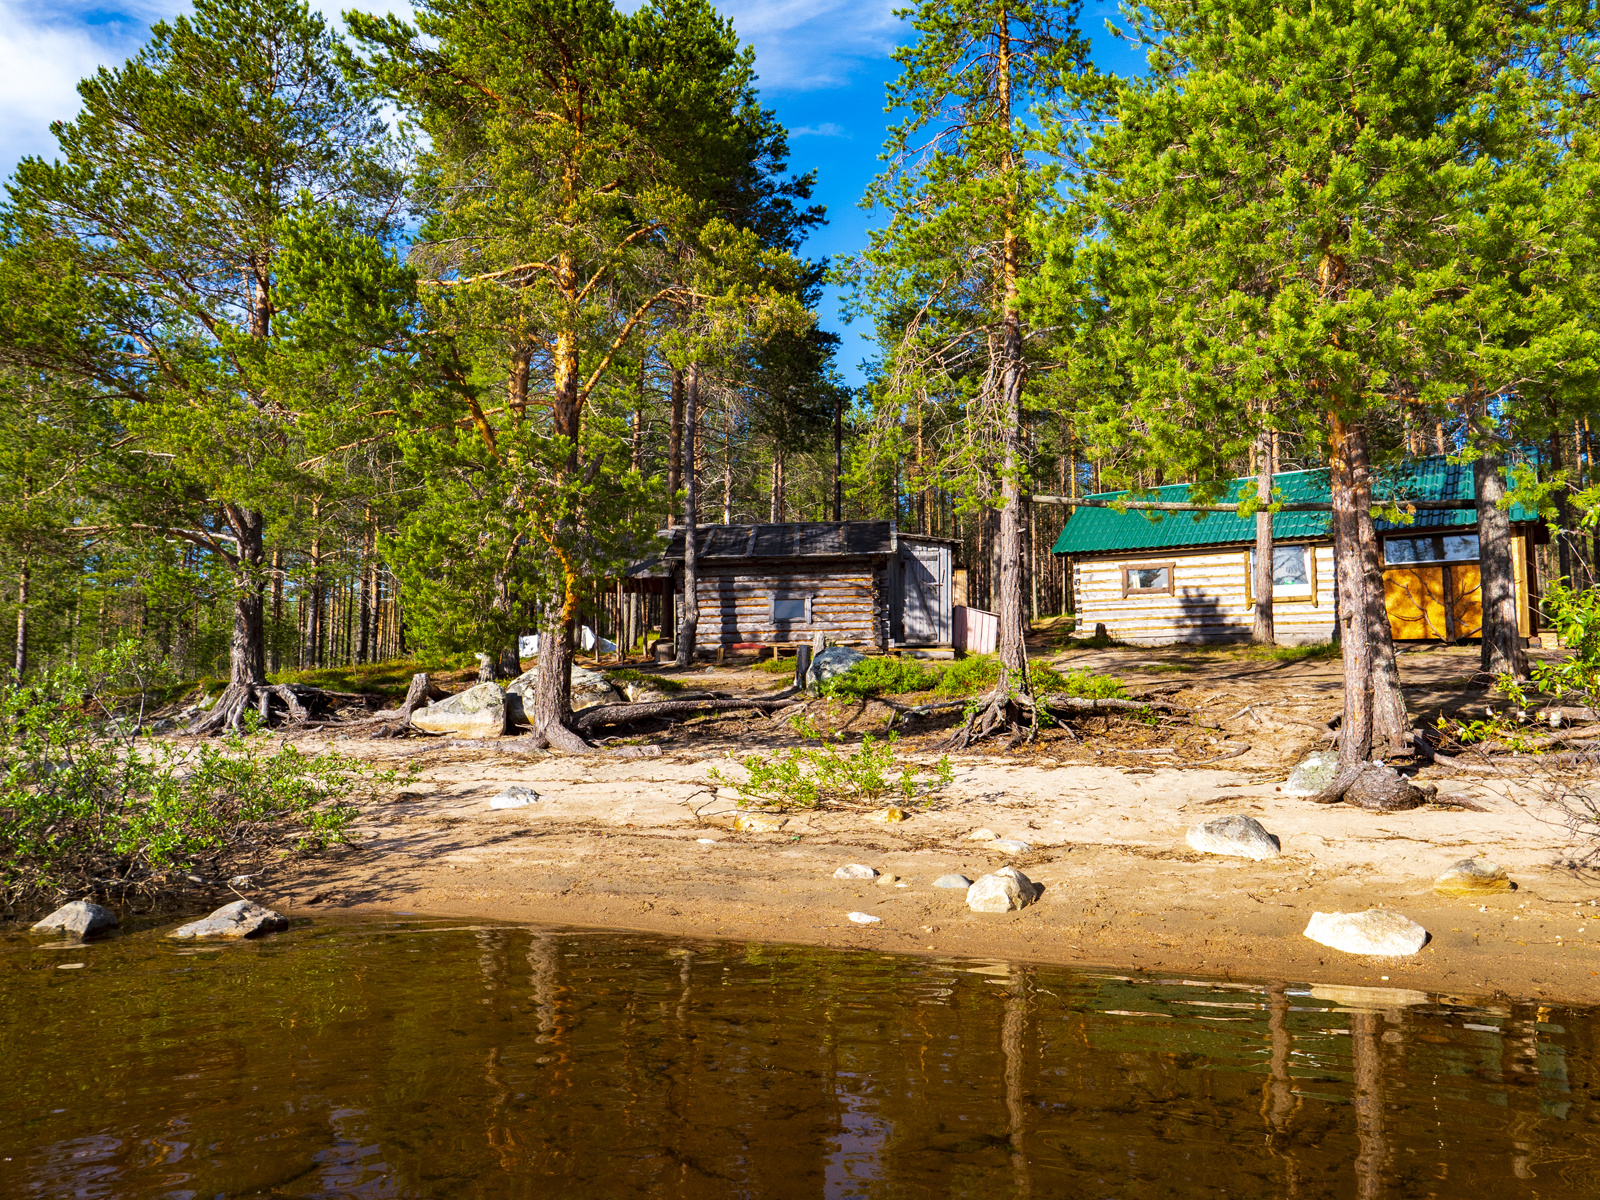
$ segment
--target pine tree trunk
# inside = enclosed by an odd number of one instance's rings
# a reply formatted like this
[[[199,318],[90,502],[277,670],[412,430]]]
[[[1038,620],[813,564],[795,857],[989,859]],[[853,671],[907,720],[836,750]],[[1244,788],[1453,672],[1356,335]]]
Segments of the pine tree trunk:
[[[29,560],[25,556],[21,562],[18,583],[18,600],[14,664],[15,678],[19,683],[23,678],[26,670],[28,657],[28,610],[31,573]]]
[[[681,370],[674,368],[671,373],[670,397],[671,413],[667,482],[667,527],[674,526],[677,522],[675,507],[679,491],[682,487],[684,454],[683,445],[684,417],[684,376]]]
[[[234,582],[234,618],[230,649],[230,684],[254,687],[265,682],[266,668],[265,645],[265,580],[261,569],[265,558],[263,539],[265,520],[261,512],[228,506],[229,523],[238,541],[238,559]]]
[[[1500,506],[1506,492],[1500,454],[1483,454],[1473,463],[1478,524],[1482,608],[1481,671],[1491,675],[1511,674],[1518,678],[1527,677],[1527,660],[1518,628],[1516,587],[1512,560],[1513,546],[1508,512]]]
[[[833,442],[833,521],[843,521],[842,512],[843,484],[842,475],[843,412],[844,396],[842,388],[836,395],[834,411]]]
[[[686,667],[692,664],[699,617],[697,546],[697,460],[696,449],[700,369],[697,363],[688,368],[684,397],[684,434],[685,458],[688,467],[684,484],[684,518],[685,538],[683,599],[675,645],[677,666]]]
[[[369,505],[365,514],[359,586],[359,621],[357,659],[361,664],[366,664],[372,660],[372,619],[374,538]]]
[[[1252,641],[1255,645],[1275,646],[1274,614],[1273,610],[1274,572],[1273,556],[1274,546],[1272,513],[1259,510],[1256,515],[1256,558],[1253,583],[1255,601]],[[1264,432],[1257,440],[1258,477],[1257,496],[1262,504],[1271,503],[1274,469],[1270,436]]]
[[[1383,568],[1380,544],[1372,517],[1372,489],[1370,461],[1366,429],[1356,425],[1349,433],[1360,493],[1356,519],[1358,541],[1361,548],[1371,645],[1372,747],[1376,754],[1386,757],[1409,754],[1412,750],[1409,721],[1399,675],[1383,585]]]

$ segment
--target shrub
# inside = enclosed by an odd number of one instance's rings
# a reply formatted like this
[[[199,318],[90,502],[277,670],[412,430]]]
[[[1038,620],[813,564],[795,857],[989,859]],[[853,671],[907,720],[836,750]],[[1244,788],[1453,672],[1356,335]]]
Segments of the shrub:
[[[1057,693],[1086,698],[1116,698],[1125,695],[1122,683],[1114,677],[1090,674],[1087,670],[1070,671],[1065,675],[1042,663],[1029,663],[1030,681],[1036,694]],[[942,695],[953,696],[976,695],[992,690],[997,684],[999,677],[999,661],[994,655],[968,656],[948,666],[934,691]]]
[[[831,802],[878,804],[894,791],[907,802],[922,791],[930,804],[932,792],[953,781],[953,770],[946,756],[940,757],[932,772],[924,772],[914,765],[897,761],[895,747],[899,736],[892,732],[882,739],[865,735],[853,752],[842,753],[836,744],[845,736],[842,730],[823,730],[801,715],[790,722],[803,738],[817,741],[815,747],[800,746],[770,757],[752,753],[741,761],[748,779],[739,785],[742,807],[750,797],[785,808],[813,808]],[[708,774],[721,784],[732,783],[713,768]]]
[[[929,690],[940,680],[940,674],[917,660],[887,656],[866,659],[853,665],[848,671],[824,682],[818,690],[821,695],[837,698],[859,700],[882,695],[896,695]]]
[[[97,655],[89,668],[66,667],[18,683],[0,682],[0,890],[8,904],[60,893],[158,893],[170,875],[204,870],[213,877],[233,872],[271,850],[312,851],[343,840],[356,811],[355,798],[395,784],[394,772],[374,773],[359,762],[336,753],[308,754],[286,744],[271,747],[259,738],[235,737],[188,746],[139,738],[138,718],[117,716],[105,702],[135,654],[131,645]]]

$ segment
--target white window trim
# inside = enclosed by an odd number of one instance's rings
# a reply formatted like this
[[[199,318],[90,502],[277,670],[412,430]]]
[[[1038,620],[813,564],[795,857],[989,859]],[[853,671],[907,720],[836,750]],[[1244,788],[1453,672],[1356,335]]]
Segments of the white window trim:
[[[1318,605],[1317,548],[1314,544],[1287,543],[1275,543],[1275,546],[1295,546],[1302,550],[1308,580],[1307,584],[1282,586],[1274,584],[1273,603],[1284,602],[1307,602],[1314,607]],[[1243,554],[1246,600],[1247,605],[1254,606],[1256,598],[1254,591],[1254,573],[1252,567],[1253,548],[1248,548]]]

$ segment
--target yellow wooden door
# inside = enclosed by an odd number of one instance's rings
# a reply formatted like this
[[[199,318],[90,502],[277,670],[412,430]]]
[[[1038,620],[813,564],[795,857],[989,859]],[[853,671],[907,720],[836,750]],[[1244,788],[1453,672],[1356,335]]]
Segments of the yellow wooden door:
[[[1481,637],[1483,618],[1481,575],[1479,563],[1458,563],[1449,565],[1449,597],[1453,638]]]
[[[1386,608],[1389,616],[1392,638],[1398,640],[1447,639],[1444,569],[1437,566],[1399,567],[1386,569],[1383,576]]]

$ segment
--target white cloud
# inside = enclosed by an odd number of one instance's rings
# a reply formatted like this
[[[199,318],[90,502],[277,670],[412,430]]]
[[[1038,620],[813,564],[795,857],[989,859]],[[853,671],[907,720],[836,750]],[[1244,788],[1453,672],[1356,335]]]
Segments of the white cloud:
[[[850,139],[850,135],[845,128],[833,122],[825,122],[815,126],[806,125],[798,127],[790,131],[790,138],[809,137],[838,138]]]
[[[756,49],[756,64],[763,90],[816,90],[837,87],[847,84],[861,60],[885,56],[893,47],[902,31],[893,14],[896,0],[723,0],[718,9],[731,18],[741,37]]]

